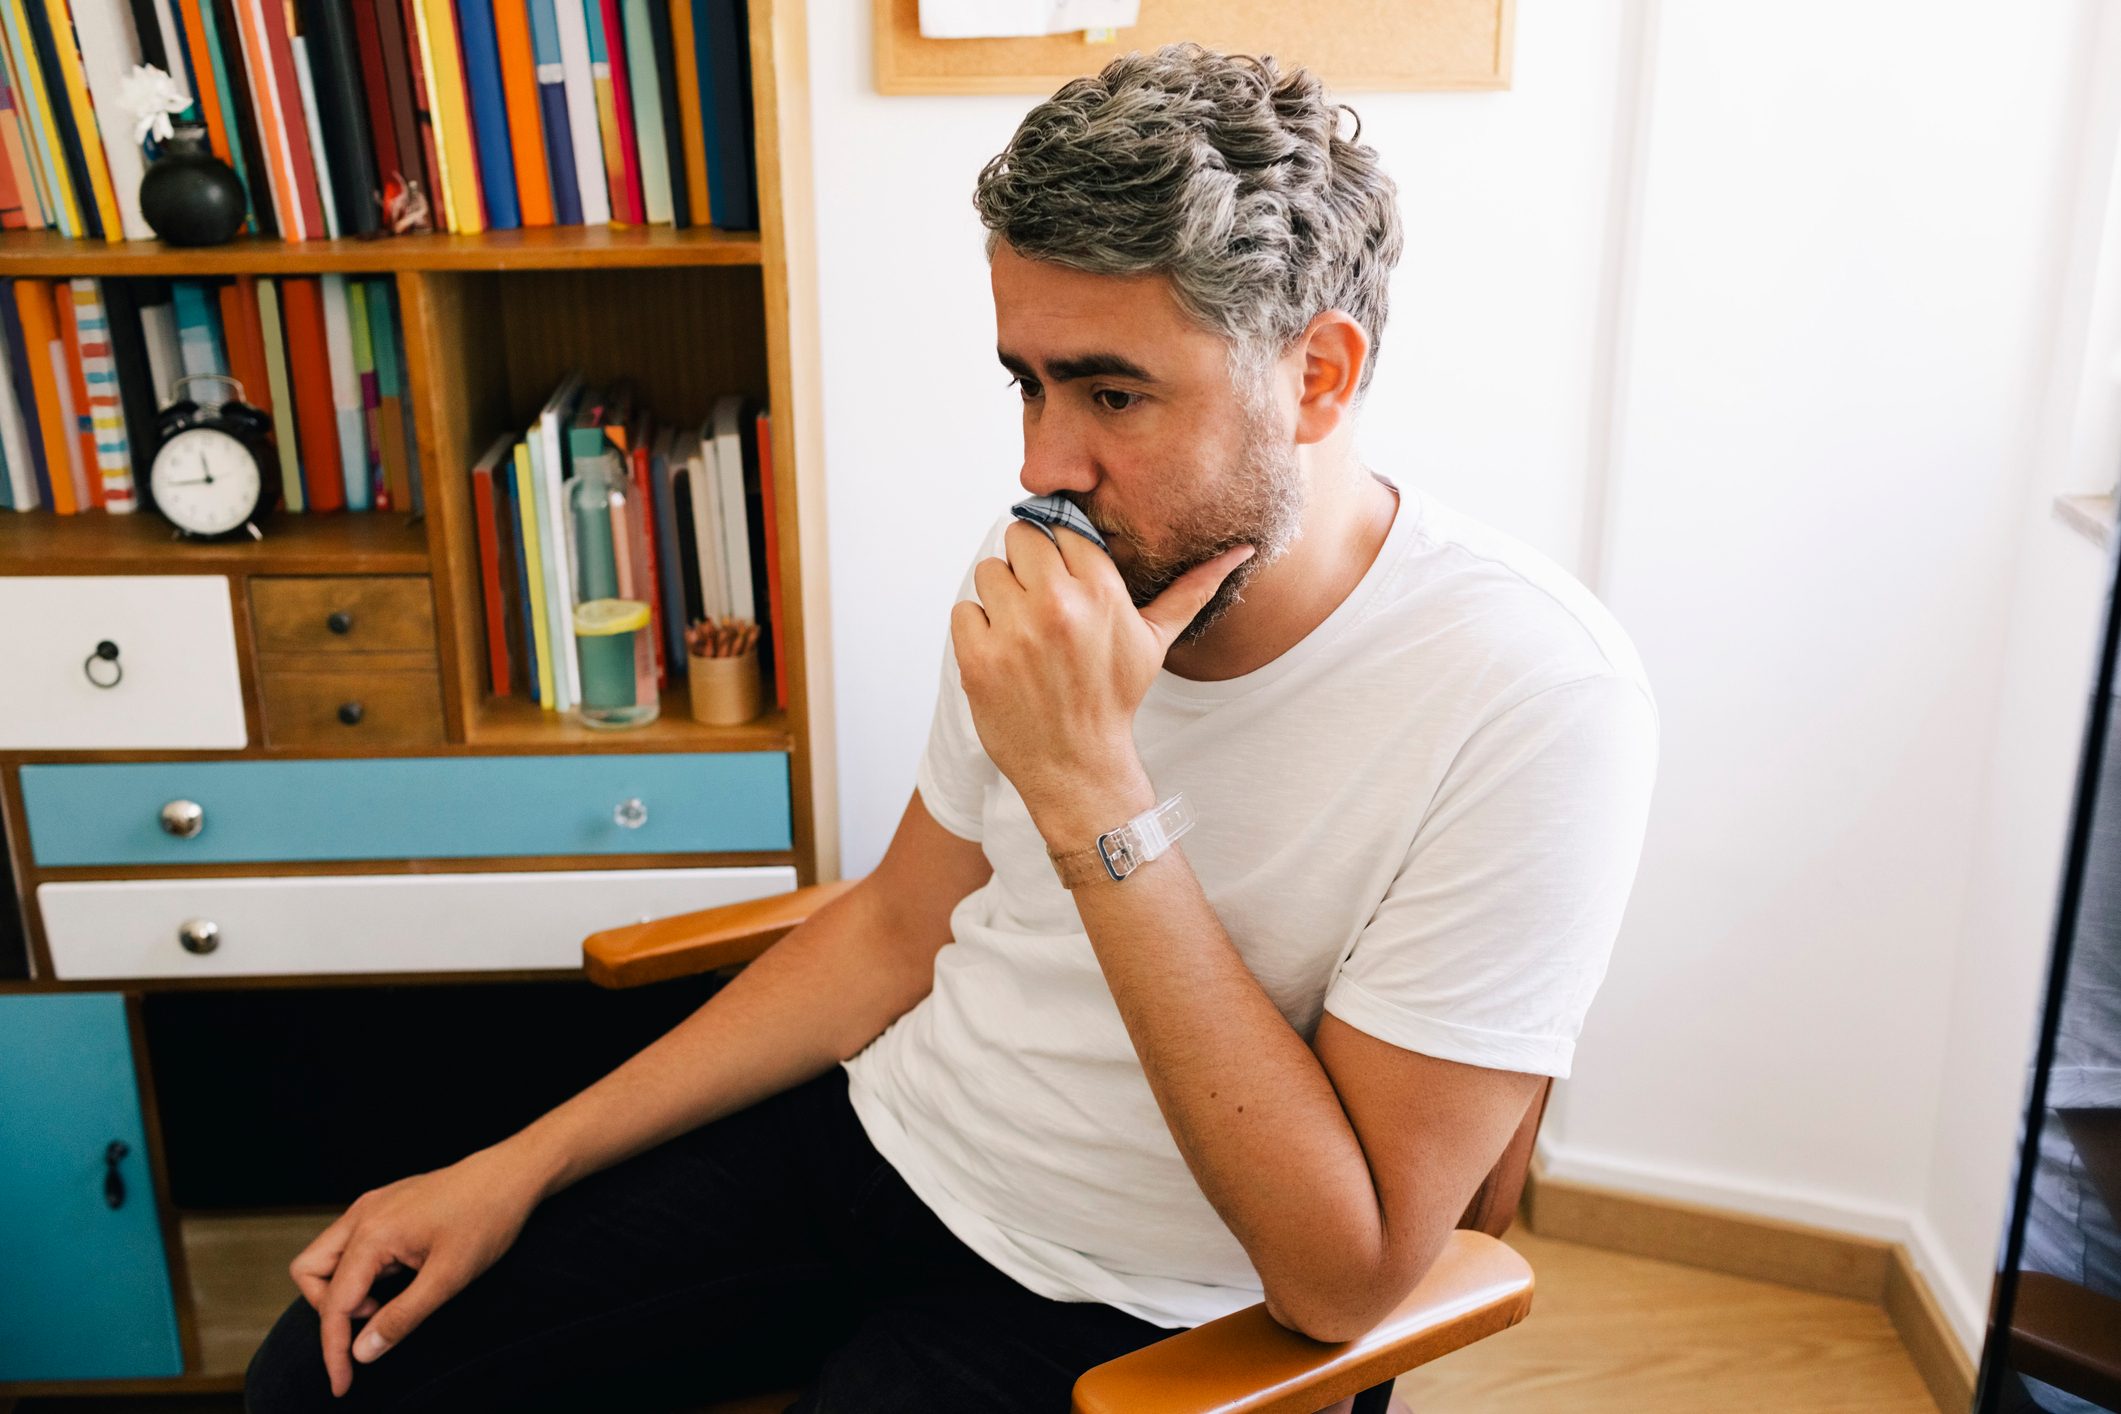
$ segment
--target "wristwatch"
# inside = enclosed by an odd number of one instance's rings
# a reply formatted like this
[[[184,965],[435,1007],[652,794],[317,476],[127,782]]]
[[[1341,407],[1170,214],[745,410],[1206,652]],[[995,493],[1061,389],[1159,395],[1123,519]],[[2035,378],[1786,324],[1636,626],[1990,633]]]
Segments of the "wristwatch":
[[[1197,820],[1191,805],[1180,792],[1116,828],[1099,835],[1093,846],[1063,854],[1048,850],[1049,857],[1063,885],[1071,889],[1104,877],[1120,883],[1141,865],[1162,856]]]

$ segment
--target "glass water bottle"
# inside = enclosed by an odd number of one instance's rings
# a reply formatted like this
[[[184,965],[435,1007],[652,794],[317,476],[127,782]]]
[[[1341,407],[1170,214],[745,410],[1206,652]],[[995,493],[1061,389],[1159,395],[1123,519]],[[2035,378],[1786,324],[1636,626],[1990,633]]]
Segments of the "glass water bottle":
[[[581,682],[579,714],[585,725],[602,728],[635,727],[655,720],[659,711],[648,570],[648,529],[641,500],[618,457],[607,446],[594,455],[578,455],[566,489],[574,567],[572,612]]]

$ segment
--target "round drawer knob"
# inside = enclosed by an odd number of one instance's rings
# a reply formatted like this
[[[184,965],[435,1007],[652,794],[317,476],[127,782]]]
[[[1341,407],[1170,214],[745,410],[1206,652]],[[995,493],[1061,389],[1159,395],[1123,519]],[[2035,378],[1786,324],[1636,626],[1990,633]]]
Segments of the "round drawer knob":
[[[115,688],[123,678],[123,668],[120,662],[120,647],[112,641],[104,640],[98,643],[83,665],[84,673],[92,684],[101,689]]]
[[[624,829],[639,829],[647,823],[648,811],[643,801],[637,798],[632,798],[621,803],[614,809],[614,822]]]
[[[159,818],[161,827],[167,834],[179,838],[194,838],[202,832],[204,825],[204,807],[193,801],[180,799],[169,802],[161,809]]]
[[[207,919],[191,919],[181,924],[178,931],[179,941],[186,951],[195,955],[207,955],[217,950],[220,940],[220,931],[217,924]]]
[[[337,710],[338,720],[343,724],[350,727],[358,725],[362,721],[364,714],[363,704],[358,701],[349,701],[341,704]]]
[[[353,617],[348,611],[340,610],[331,613],[326,620],[329,631],[334,634],[343,636],[351,633],[354,623]]]

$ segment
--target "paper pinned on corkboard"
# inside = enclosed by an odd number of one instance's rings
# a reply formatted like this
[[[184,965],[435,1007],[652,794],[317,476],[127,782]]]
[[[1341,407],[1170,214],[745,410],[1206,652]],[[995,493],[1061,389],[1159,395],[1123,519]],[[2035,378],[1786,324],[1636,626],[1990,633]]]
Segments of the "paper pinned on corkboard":
[[[1507,89],[1510,85],[1515,0],[1139,0],[1138,22],[1117,31],[1114,42],[1086,43],[1084,33],[953,39],[926,38],[922,33],[923,0],[873,0],[876,90],[883,94],[1050,94],[1064,82],[1100,69],[1117,54],[1186,39],[1227,52],[1263,53],[1314,70],[1337,95],[1375,91]],[[1012,9],[1018,0],[968,0],[969,5]],[[1043,0],[1023,0],[1035,9]]]
[[[1130,27],[1138,23],[1139,0],[918,0],[919,33],[925,40],[1041,36]]]

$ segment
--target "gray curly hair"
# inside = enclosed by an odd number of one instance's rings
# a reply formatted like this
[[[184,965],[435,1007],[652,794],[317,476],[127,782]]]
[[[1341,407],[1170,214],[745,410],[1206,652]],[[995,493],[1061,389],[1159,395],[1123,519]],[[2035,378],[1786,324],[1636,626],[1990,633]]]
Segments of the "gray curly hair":
[[[986,228],[989,258],[1004,240],[1019,254],[1096,274],[1166,274],[1184,311],[1231,342],[1231,375],[1241,388],[1256,387],[1275,358],[1325,309],[1343,309],[1365,329],[1371,347],[1357,394],[1368,388],[1386,318],[1389,276],[1404,246],[1394,184],[1360,137],[1359,116],[1329,99],[1320,80],[1301,67],[1284,72],[1273,58],[1219,54],[1192,42],[1114,59],[1096,76],[1072,80],[1026,115],[1007,146],[980,173],[973,201]],[[1343,112],[1355,123],[1349,138],[1338,134]]]

